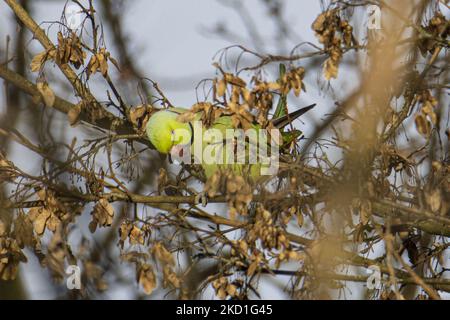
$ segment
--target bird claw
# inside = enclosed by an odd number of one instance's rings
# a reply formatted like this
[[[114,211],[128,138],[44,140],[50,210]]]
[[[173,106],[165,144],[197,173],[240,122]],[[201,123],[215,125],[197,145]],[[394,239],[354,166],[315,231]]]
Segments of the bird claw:
[[[201,192],[195,195],[195,204],[201,204],[205,208],[208,203],[208,198],[206,192]]]

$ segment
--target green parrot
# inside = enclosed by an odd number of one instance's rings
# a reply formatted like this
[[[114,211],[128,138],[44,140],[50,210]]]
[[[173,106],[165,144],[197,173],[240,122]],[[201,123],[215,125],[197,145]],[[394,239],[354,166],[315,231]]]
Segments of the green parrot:
[[[200,123],[201,112],[196,113],[192,121],[188,122],[179,121],[180,115],[189,110],[178,108],[169,108],[160,110],[152,114],[146,126],[146,132],[150,141],[158,152],[162,154],[167,154],[171,157],[175,156],[182,157],[189,153],[187,162],[193,158],[195,163],[201,164],[207,178],[211,177],[216,171],[230,169],[235,173],[249,178],[255,183],[261,176],[262,169],[266,169],[270,165],[266,162],[261,162],[251,157],[249,151],[255,151],[251,148],[256,145],[262,131],[260,125],[256,123],[252,125],[254,135],[244,136],[245,140],[238,147],[235,143],[225,143],[231,140],[226,131],[233,128],[231,116],[219,116],[208,130]],[[298,139],[297,131],[283,133],[281,129],[314,107],[315,103],[288,114],[283,115],[271,120],[273,126],[281,135],[283,143],[288,139]],[[200,155],[207,154],[210,158],[197,160],[198,150]],[[238,157],[234,158],[236,153]]]

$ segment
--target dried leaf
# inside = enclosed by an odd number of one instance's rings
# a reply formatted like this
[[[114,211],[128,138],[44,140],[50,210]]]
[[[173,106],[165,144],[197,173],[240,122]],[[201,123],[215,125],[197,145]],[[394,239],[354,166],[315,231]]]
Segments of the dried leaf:
[[[71,126],[75,126],[79,121],[80,113],[81,115],[82,106],[82,102],[80,102],[70,109],[67,115],[68,117],[69,122]]]
[[[14,231],[15,237],[20,248],[24,248],[26,246],[33,246],[33,225],[29,218],[22,212],[20,212],[17,217],[14,221]],[[2,235],[2,224],[0,220],[0,238]]]
[[[106,199],[102,198],[96,204],[92,213],[93,218],[89,226],[91,233],[95,232],[98,224],[102,227],[111,226],[113,220],[114,214],[114,209],[110,203],[106,200]]]
[[[249,267],[247,271],[247,276],[249,277],[253,276],[253,275],[255,272],[257,268],[259,263],[258,262],[257,260],[256,260],[252,262]]]
[[[333,78],[337,78],[338,72],[338,67],[334,60],[330,58],[328,58],[325,62],[323,70],[326,80],[330,80]]]
[[[167,265],[166,265],[163,270],[164,280],[164,287],[167,287],[168,284],[172,285],[173,287],[178,289],[179,288],[181,287],[181,281],[179,277],[177,275],[172,269],[172,268]]]
[[[217,82],[216,93],[217,91],[217,96],[220,97],[224,96],[226,91],[226,83],[224,79],[222,79]]]
[[[53,91],[49,86],[47,82],[38,82],[37,84],[37,88],[41,95],[42,95],[45,105],[49,107],[53,107],[55,100],[55,95]]]
[[[6,232],[7,232],[6,228],[6,224],[1,220],[0,221],[0,237],[2,237],[6,236]]]
[[[432,191],[428,193],[427,193],[425,198],[427,203],[429,206],[432,212],[438,212],[441,207],[442,203],[441,191],[438,189],[436,189]]]
[[[135,107],[130,109],[130,120],[134,126],[135,126],[139,128],[142,123],[142,118],[147,115],[147,106],[145,105],[139,105]]]
[[[16,277],[20,262],[26,262],[27,260],[26,256],[25,256],[15,240],[11,238],[5,237],[0,237],[0,279],[5,281],[14,280]]]
[[[32,62],[31,60],[30,67],[32,72],[36,72],[41,70],[46,60],[47,55],[47,51],[46,50],[42,52],[33,57]]]
[[[431,132],[431,126],[429,122],[425,117],[423,114],[420,113],[416,115],[415,119],[415,123],[417,131],[422,135],[428,138]]]
[[[156,287],[157,283],[156,282],[156,277],[154,273],[153,268],[148,264],[142,264],[137,272],[138,276],[138,281],[141,285],[143,287],[144,291],[147,295],[150,295]]]
[[[141,229],[134,225],[132,228],[132,229],[129,236],[130,244],[133,245],[138,244],[143,245],[144,243],[144,233]]]
[[[31,208],[28,212],[28,215],[29,219],[33,222],[34,228],[35,231],[37,235],[42,236],[45,231],[45,226],[46,228],[47,221],[51,215],[50,211],[43,207],[37,208],[39,207],[33,207],[35,208]]]
[[[158,260],[169,265],[174,265],[175,263],[172,254],[165,247],[161,242],[157,242],[153,247],[151,250],[152,254],[154,254]]]
[[[104,54],[99,53],[98,55],[97,53],[97,59],[99,63],[100,71],[103,76],[106,77],[108,69],[107,59],[106,58]]]

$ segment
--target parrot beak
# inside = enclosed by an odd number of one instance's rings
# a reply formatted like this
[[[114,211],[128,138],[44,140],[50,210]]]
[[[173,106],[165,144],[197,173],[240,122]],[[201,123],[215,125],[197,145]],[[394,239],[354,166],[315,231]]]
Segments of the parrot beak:
[[[184,145],[180,144],[177,144],[172,147],[170,151],[170,155],[174,157],[183,157],[184,149]]]
[[[186,152],[185,148],[189,148],[190,146],[191,145],[181,144],[176,144],[170,149],[169,156],[169,162],[175,164],[179,164],[183,163],[185,159],[183,158],[186,156]]]

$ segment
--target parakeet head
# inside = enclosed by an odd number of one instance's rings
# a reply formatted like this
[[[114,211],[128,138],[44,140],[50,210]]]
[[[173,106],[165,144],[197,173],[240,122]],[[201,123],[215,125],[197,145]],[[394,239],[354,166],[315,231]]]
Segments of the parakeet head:
[[[159,153],[168,154],[174,146],[188,144],[191,142],[192,134],[192,129],[190,124],[177,121],[178,113],[167,110],[163,110],[155,113],[151,116],[146,126],[146,132],[150,141]]]

